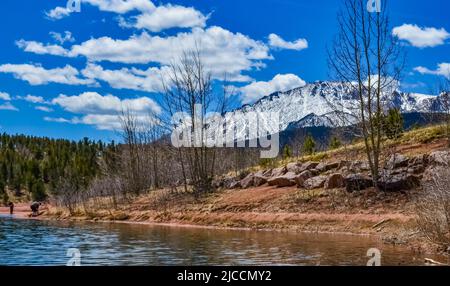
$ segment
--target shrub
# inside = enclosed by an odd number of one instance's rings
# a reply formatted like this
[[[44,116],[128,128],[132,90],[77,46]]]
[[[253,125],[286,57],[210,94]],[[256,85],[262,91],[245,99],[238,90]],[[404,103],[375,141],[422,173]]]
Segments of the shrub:
[[[424,235],[433,242],[443,245],[447,247],[450,246],[450,170],[446,169],[442,169],[434,173],[432,181],[424,183],[424,191],[419,197],[416,203],[417,221],[419,228]]]

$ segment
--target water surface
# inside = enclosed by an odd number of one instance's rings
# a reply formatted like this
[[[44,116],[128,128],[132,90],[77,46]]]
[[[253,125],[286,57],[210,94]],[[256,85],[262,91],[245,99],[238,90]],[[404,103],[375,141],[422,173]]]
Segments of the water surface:
[[[25,220],[2,216],[0,220],[0,265],[64,265],[68,262],[67,252],[68,248],[77,248],[81,252],[81,265],[365,265],[369,259],[366,255],[368,248],[378,248],[382,253],[381,265],[423,265],[423,256],[413,254],[406,247],[386,245],[374,237],[345,235],[297,233],[270,231],[223,230],[196,228],[138,225],[117,223],[96,223]]]

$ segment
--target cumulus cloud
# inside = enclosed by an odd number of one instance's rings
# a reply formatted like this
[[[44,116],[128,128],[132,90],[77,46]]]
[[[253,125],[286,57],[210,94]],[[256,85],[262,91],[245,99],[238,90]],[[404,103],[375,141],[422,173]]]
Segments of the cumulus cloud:
[[[187,7],[176,5],[167,4],[167,5],[157,7],[152,13],[143,13],[133,18],[133,23],[128,23],[122,19],[121,22],[121,26],[126,27],[134,27],[140,29],[146,29],[153,32],[159,32],[166,29],[175,28],[182,28],[205,27],[208,16],[203,15],[201,12],[191,7]]]
[[[69,112],[80,115],[70,119],[60,118],[54,118],[48,117],[44,120],[55,122],[92,125],[101,130],[115,130],[121,128],[120,115],[122,111],[128,111],[134,115],[139,122],[147,122],[151,119],[151,114],[157,114],[161,113],[161,107],[153,100],[147,97],[143,97],[128,99],[121,99],[113,95],[107,95],[103,96],[95,92],[86,92],[79,95],[72,96],[60,95],[52,100],[52,103],[59,106]]]
[[[83,79],[79,77],[79,71],[72,66],[68,65],[62,68],[46,69],[41,66],[28,64],[5,64],[0,66],[0,73],[9,73],[13,74],[15,78],[26,81],[32,85],[42,85],[50,83],[56,83],[72,85],[92,85],[96,83],[93,79]]]
[[[8,93],[4,92],[0,92],[0,100],[10,101],[11,99],[11,97]]]
[[[51,10],[44,13],[48,19],[55,20],[59,20],[70,15],[71,14],[71,10],[66,8],[67,7],[57,7]]]
[[[159,113],[161,110],[158,104],[148,97],[143,97],[132,99],[121,99],[111,94],[103,96],[95,92],[87,92],[74,96],[60,95],[52,100],[52,103],[60,106],[67,111],[74,113],[87,114],[91,113],[100,114],[116,114],[128,109],[133,112],[144,113],[151,111],[154,112]]]
[[[154,4],[149,0],[80,0],[82,4],[89,4],[96,7],[101,11],[123,14],[133,11],[149,12],[155,9]],[[47,18],[54,20],[58,20],[70,15],[72,11],[66,7],[58,7],[46,12]]]
[[[75,39],[70,31],[65,31],[64,34],[58,33],[59,32],[55,32],[51,31],[53,32],[49,32],[49,34],[54,40],[60,44],[64,44],[66,42],[74,42],[75,40]]]
[[[64,48],[61,46],[53,44],[44,44],[39,42],[33,41],[27,41],[23,39],[20,40],[15,43],[18,47],[26,52],[29,52],[37,54],[46,54],[58,56],[69,56],[69,51]]]
[[[429,74],[443,76],[447,78],[448,79],[450,79],[450,63],[439,63],[437,69],[435,70],[431,70],[425,67],[419,66],[414,68],[414,70],[422,74]]]
[[[162,79],[167,73],[168,67],[157,68],[155,67],[151,67],[146,70],[142,70],[135,68],[124,68],[116,70],[108,70],[96,64],[88,64],[85,69],[81,71],[84,77],[94,80],[99,80],[108,83],[112,88],[121,89],[129,89],[150,92],[162,92],[164,89],[162,83]]]
[[[35,109],[41,111],[49,113],[49,112],[53,112],[53,109],[47,106],[36,106]]]
[[[131,64],[136,63],[142,64],[151,63],[157,63],[163,65],[169,65],[174,61],[180,59],[185,51],[199,48],[202,53],[202,57],[205,67],[208,67],[215,78],[221,78],[226,74],[229,81],[249,81],[250,78],[241,74],[242,71],[247,71],[253,68],[263,66],[262,60],[272,59],[267,46],[263,43],[252,39],[240,33],[233,33],[220,27],[213,26],[207,29],[195,28],[190,32],[184,32],[168,37],[152,36],[144,32],[139,35],[135,35],[125,40],[120,40],[104,37],[89,40],[79,45],[73,45],[71,52],[71,56],[85,56],[91,61],[107,61]]]
[[[0,104],[0,110],[16,111],[18,111],[18,108],[17,108],[9,102],[4,103]]]
[[[404,40],[410,43],[412,46],[421,48],[432,47],[438,46],[444,44],[446,39],[450,38],[450,34],[443,28],[439,29],[431,27],[420,27],[416,25],[408,24],[404,24],[401,26],[393,28],[393,35],[397,37],[401,40]]]
[[[64,123],[71,123],[71,120],[69,119],[64,118],[60,117],[47,117],[47,116],[43,118],[44,120],[49,122]]]
[[[293,42],[290,42],[286,41],[279,36],[273,33],[269,35],[269,45],[274,48],[282,49],[297,50],[297,51],[302,50],[308,48],[308,43],[306,39],[299,39]]]
[[[243,103],[250,103],[255,101],[263,97],[278,91],[286,91],[295,88],[303,86],[307,83],[297,76],[293,74],[277,74],[272,80],[268,81],[261,81],[253,82],[246,86],[240,88],[241,98]]]
[[[50,104],[49,102],[45,100],[42,96],[37,96],[28,94],[28,95],[19,98],[22,99],[28,102],[34,103],[45,104]]]

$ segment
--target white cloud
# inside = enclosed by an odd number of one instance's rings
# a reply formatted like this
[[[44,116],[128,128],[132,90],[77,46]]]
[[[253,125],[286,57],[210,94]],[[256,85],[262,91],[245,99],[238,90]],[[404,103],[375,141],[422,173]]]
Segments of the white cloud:
[[[47,112],[53,112],[53,109],[47,106],[36,106],[35,109],[40,111]]]
[[[448,79],[450,79],[450,63],[439,63],[437,69],[435,70],[431,70],[425,67],[419,66],[420,67],[415,67],[414,70],[422,74],[429,74],[443,76],[447,78]]]
[[[155,5],[149,0],[81,0],[82,3],[86,3],[98,7],[99,11],[111,12],[120,14],[124,14],[132,11],[149,12],[155,10]]]
[[[84,77],[94,80],[99,80],[107,82],[112,88],[121,89],[129,89],[150,92],[162,92],[164,89],[162,83],[162,77],[166,74],[167,67],[158,68],[154,67],[149,68],[146,70],[141,70],[134,68],[124,68],[117,70],[104,70],[101,66],[93,64],[88,64],[85,69],[81,71]]]
[[[5,102],[7,103],[0,104],[0,110],[16,111],[18,111],[18,109],[9,102]]]
[[[146,64],[151,62],[169,66],[173,61],[180,59],[184,52],[188,50],[194,50],[197,46],[201,51],[204,65],[209,68],[215,78],[222,78],[225,73],[230,81],[249,81],[249,77],[241,74],[242,71],[246,71],[264,66],[261,60],[272,59],[267,46],[263,43],[252,39],[240,33],[233,33],[220,27],[213,26],[207,29],[195,28],[190,32],[185,32],[169,37],[152,36],[144,32],[140,35],[135,35],[125,40],[118,40],[107,37],[91,39],[79,45],[73,45],[71,52],[71,56],[85,56],[91,61],[109,61],[113,62]]]
[[[81,4],[89,4],[97,7],[100,11],[111,12],[120,14],[124,14],[133,11],[149,12],[155,9],[154,5],[151,1],[147,0],[81,0]],[[47,12],[46,11],[46,16],[50,19],[54,20],[58,20],[68,16],[71,14],[71,10],[64,7],[57,7]]]
[[[153,100],[147,97],[143,97],[130,99],[121,99],[113,95],[107,95],[103,96],[95,92],[87,92],[74,96],[61,95],[53,99],[52,103],[61,107],[65,110],[69,112],[82,115],[79,117],[73,117],[72,119],[58,118],[50,118],[52,117],[43,118],[47,121],[67,123],[92,125],[101,130],[116,130],[121,128],[120,116],[121,112],[126,110],[131,112],[139,122],[147,122],[150,118],[151,114],[157,114],[161,113],[161,107]]]
[[[433,47],[444,44],[446,39],[450,38],[450,35],[444,28],[438,29],[431,27],[425,27],[423,28],[416,25],[408,24],[404,24],[401,26],[394,28],[392,33],[400,39],[408,41],[412,46],[422,48],[429,47]]]
[[[250,84],[239,89],[243,103],[250,103],[255,101],[263,97],[271,94],[278,91],[286,91],[295,88],[303,86],[307,83],[297,76],[293,74],[278,74],[271,80],[266,82],[264,81],[253,82]]]
[[[134,23],[128,23],[124,26],[132,26],[139,29],[146,29],[153,32],[159,32],[166,29],[175,28],[182,28],[205,27],[208,16],[204,16],[202,13],[191,7],[187,7],[169,4],[157,7],[152,13],[144,13],[134,17]]]
[[[67,111],[80,114],[107,114],[114,115],[120,113],[124,110],[130,110],[131,112],[142,113],[149,113],[151,112],[158,113],[162,112],[160,106],[153,100],[147,97],[143,97],[131,99],[121,99],[113,95],[107,95],[103,96],[95,92],[87,92],[74,96],[60,95],[52,100],[52,103],[60,106]]]
[[[49,102],[45,100],[42,96],[38,96],[32,95],[29,94],[24,97],[20,97],[20,99],[22,99],[28,102],[34,103],[45,104],[49,104]]]
[[[1,100],[10,101],[11,99],[11,97],[8,93],[4,92],[0,92],[0,98]]]
[[[58,83],[72,85],[91,85],[95,84],[95,81],[91,79],[85,79],[79,78],[79,71],[72,66],[68,65],[62,68],[46,69],[40,66],[28,64],[5,64],[0,66],[0,73],[12,73],[15,78],[23,80],[27,82],[32,85],[42,85],[50,83]]]
[[[59,32],[55,32],[51,31],[53,32],[49,32],[49,34],[54,40],[60,44],[64,44],[66,42],[74,42],[75,40],[75,39],[70,31],[65,31],[64,34],[58,33]]]
[[[44,117],[43,119],[46,121],[50,122],[63,123],[71,123],[71,120],[69,119],[64,118],[60,117],[57,118],[53,117]]]
[[[279,36],[273,33],[269,35],[269,44],[270,46],[276,48],[283,49],[298,50],[296,51],[302,50],[308,48],[308,43],[306,39],[299,39],[293,42],[290,42],[286,41]]]
[[[47,18],[53,20],[58,20],[68,16],[71,14],[71,10],[70,10],[65,7],[57,7],[45,13]]]
[[[62,47],[58,45],[50,44],[44,44],[39,42],[33,41],[27,41],[22,39],[18,41],[17,40],[16,44],[18,47],[26,52],[29,52],[37,54],[46,54],[58,56],[69,56],[69,51]]]

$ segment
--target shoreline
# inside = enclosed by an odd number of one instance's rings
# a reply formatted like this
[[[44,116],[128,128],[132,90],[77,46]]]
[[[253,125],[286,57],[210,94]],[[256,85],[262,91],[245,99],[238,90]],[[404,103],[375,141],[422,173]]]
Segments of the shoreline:
[[[338,223],[332,226],[330,230],[326,230],[319,227],[324,221],[316,220],[313,225],[306,222],[303,224],[290,224],[284,227],[280,227],[276,224],[272,225],[269,224],[264,227],[238,226],[209,225],[196,223],[191,223],[184,221],[154,221],[150,220],[144,221],[140,221],[131,219],[123,220],[109,220],[95,218],[91,219],[85,217],[75,216],[65,217],[57,216],[48,213],[48,211],[37,217],[28,216],[30,212],[19,211],[14,213],[13,218],[21,220],[33,220],[57,222],[69,222],[108,223],[145,226],[150,227],[159,227],[182,228],[213,230],[230,231],[243,231],[266,232],[318,234],[371,237],[386,245],[394,245],[405,248],[414,253],[432,255],[448,255],[439,250],[435,245],[419,237],[415,237],[418,233],[407,227],[399,230],[398,222],[392,220],[392,214],[378,215],[381,220],[373,225],[385,222],[390,223],[395,222],[394,226],[388,227],[384,227],[378,231],[372,227],[370,231],[363,231],[350,227],[346,230],[342,230]],[[345,217],[354,216],[353,222],[363,223],[368,221],[362,220],[358,220],[358,214],[344,214]],[[9,209],[6,213],[4,208],[0,208],[0,215],[9,216]],[[392,240],[384,240],[389,236]],[[302,214],[307,216],[313,214]],[[403,241],[404,237],[409,239]]]

